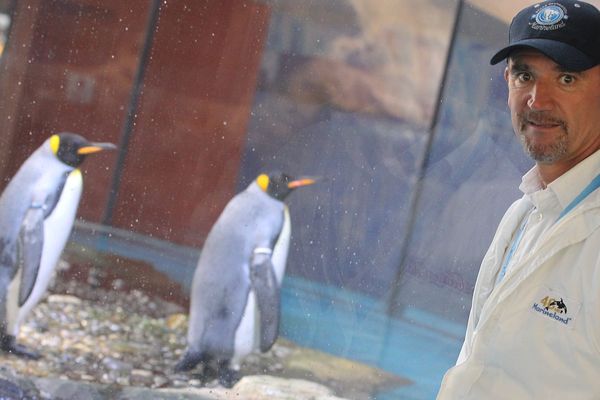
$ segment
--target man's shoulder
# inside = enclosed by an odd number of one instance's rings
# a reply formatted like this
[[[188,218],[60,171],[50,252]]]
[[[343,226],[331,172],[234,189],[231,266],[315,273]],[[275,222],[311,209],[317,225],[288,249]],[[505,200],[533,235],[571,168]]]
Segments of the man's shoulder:
[[[512,229],[512,227],[518,225],[521,220],[525,215],[533,206],[533,205],[526,194],[520,198],[516,200],[509,206],[501,220],[499,224],[498,229],[500,231],[507,228]]]
[[[512,214],[521,211],[525,211],[529,209],[533,206],[532,202],[529,199],[527,195],[523,195],[523,196],[513,201],[513,202],[508,208],[505,213],[505,217],[510,214]]]

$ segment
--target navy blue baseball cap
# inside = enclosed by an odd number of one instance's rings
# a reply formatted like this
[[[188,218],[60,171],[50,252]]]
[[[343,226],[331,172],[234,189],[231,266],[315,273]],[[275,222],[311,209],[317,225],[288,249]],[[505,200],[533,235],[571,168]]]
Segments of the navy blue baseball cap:
[[[559,0],[557,1],[546,1],[535,4],[520,11],[512,20],[509,31],[509,44],[494,55],[489,62],[493,65],[507,58],[514,50],[522,48],[532,48],[539,51],[566,69],[573,72],[583,71],[600,64],[600,11],[592,5],[581,1],[567,0]]]

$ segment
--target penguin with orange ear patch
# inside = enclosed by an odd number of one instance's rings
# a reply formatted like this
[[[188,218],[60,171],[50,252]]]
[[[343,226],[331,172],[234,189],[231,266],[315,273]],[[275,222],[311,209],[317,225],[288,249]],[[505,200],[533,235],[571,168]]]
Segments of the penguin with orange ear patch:
[[[315,180],[311,178],[294,179],[284,174],[270,175],[262,174],[244,191],[236,195],[227,205],[207,236],[192,282],[189,321],[186,352],[183,358],[175,367],[176,372],[190,370],[200,363],[206,368],[209,364],[216,363],[217,376],[222,386],[231,387],[237,379],[235,369],[243,359],[253,351],[267,352],[277,338],[279,330],[280,298],[280,289],[285,270],[290,239],[291,226],[288,208],[283,201],[296,188],[313,184]]]
[[[62,133],[51,136],[25,161],[0,196],[0,350],[22,357],[35,359],[40,357],[38,353],[16,343],[16,338],[20,325],[31,309],[39,302],[46,290],[60,256],[71,232],[82,190],[82,175],[78,167],[89,154],[115,148],[114,144],[90,142],[78,135],[70,133]]]

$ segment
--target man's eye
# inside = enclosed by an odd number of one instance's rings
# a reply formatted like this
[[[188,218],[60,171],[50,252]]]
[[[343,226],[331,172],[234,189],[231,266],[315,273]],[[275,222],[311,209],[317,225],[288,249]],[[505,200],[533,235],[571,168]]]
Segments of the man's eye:
[[[561,83],[568,85],[570,85],[574,83],[575,81],[575,77],[572,75],[562,75],[560,78]]]
[[[520,72],[516,74],[516,77],[517,81],[522,82],[527,82],[531,80],[531,74],[527,72]]]

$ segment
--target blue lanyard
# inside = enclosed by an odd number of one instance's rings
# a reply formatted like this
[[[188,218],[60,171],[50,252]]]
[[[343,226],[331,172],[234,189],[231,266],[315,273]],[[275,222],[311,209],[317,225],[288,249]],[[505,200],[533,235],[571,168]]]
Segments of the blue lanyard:
[[[581,202],[590,194],[598,188],[600,187],[600,174],[594,178],[586,188],[584,188],[582,192],[568,205],[565,208],[560,214],[557,220],[558,221],[574,208]]]
[[[505,276],[508,265],[518,246],[523,236],[524,231],[531,212],[524,217],[519,227],[510,249],[503,263],[500,271],[498,275],[496,283],[499,283],[503,278]],[[560,214],[555,223],[561,219],[593,192],[600,187],[600,173],[585,187],[579,195],[574,198],[572,202],[565,207]]]
[[[526,224],[533,209],[531,209],[528,214],[524,216],[522,221],[514,238],[510,249],[503,263],[500,271],[497,278],[496,283],[497,284],[502,280],[506,273],[507,268],[509,263],[517,248],[523,236]]]

